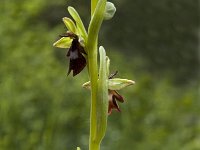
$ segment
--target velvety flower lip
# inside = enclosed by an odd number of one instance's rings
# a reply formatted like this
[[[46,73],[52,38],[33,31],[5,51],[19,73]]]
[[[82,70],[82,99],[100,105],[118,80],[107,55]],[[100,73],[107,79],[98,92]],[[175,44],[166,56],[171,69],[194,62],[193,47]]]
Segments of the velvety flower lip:
[[[83,45],[82,47],[79,41],[79,39],[77,35],[71,32],[68,32],[62,35],[59,36],[64,37],[71,37],[69,38],[73,39],[70,47],[66,55],[70,60],[69,65],[68,76],[72,70],[73,72],[73,76],[76,76],[78,74],[85,68],[86,64],[86,60],[83,54],[87,55],[85,51]]]
[[[124,102],[124,100],[122,96],[117,92],[114,90],[109,90],[109,95],[108,100],[109,98],[108,114],[110,115],[111,114],[113,109],[117,110],[118,112],[122,112],[121,111],[117,102],[118,101],[122,103]]]

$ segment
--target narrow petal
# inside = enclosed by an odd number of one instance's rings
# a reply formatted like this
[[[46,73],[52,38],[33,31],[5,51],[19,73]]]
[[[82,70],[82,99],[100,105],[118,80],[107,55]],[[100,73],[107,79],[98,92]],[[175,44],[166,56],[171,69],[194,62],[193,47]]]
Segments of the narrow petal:
[[[109,79],[111,79],[118,74],[118,71],[115,71],[115,72],[109,75]]]

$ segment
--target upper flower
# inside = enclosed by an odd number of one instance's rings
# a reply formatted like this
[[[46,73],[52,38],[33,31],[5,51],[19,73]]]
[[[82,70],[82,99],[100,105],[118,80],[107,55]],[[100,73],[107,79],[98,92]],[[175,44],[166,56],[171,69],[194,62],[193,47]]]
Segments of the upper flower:
[[[86,58],[87,54],[85,48],[85,42],[87,39],[87,33],[81,20],[78,14],[74,8],[70,7],[68,7],[68,10],[70,14],[73,18],[75,20],[76,24],[69,18],[65,17],[64,16],[63,21],[66,26],[68,30],[65,34],[59,36],[62,37],[52,45],[59,48],[65,48],[69,49],[66,56],[69,57],[70,60],[69,65],[68,76],[72,70],[73,72],[73,76],[77,75],[78,74],[83,70],[86,65]]]
[[[66,56],[70,58],[70,60],[68,74],[69,75],[72,70],[73,72],[73,76],[77,75],[78,74],[83,70],[86,65],[86,60],[84,56],[84,53],[86,56],[86,53],[83,46],[82,47],[80,43],[77,35],[71,32],[67,32],[66,34],[60,36],[63,37],[68,37],[72,39],[71,45],[69,49],[69,51],[68,51]]]

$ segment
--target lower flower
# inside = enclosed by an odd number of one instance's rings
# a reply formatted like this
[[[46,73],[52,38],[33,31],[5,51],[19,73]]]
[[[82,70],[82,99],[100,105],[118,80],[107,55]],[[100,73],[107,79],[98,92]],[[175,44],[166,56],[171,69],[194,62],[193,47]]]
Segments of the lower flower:
[[[116,70],[116,72],[110,75],[109,74],[108,81],[108,112],[109,116],[111,114],[113,109],[119,111],[117,112],[121,112],[120,108],[119,107],[118,102],[119,102],[123,103],[124,101],[123,97],[116,91],[119,90],[123,88],[131,85],[135,83],[135,82],[131,80],[116,78],[112,78],[118,73]],[[92,88],[90,86],[90,82],[91,81],[87,82],[82,85],[84,88],[88,89]]]

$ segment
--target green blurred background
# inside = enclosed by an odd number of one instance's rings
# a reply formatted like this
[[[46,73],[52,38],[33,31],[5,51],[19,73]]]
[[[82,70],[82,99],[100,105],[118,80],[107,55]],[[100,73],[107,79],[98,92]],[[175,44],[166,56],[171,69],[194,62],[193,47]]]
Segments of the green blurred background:
[[[135,85],[120,91],[127,102],[120,104],[122,113],[113,112],[109,117],[107,133],[102,145],[102,150],[200,150],[200,122],[199,77],[198,28],[198,0],[113,0],[117,8],[116,16],[111,20],[104,22],[100,35],[100,44],[104,45],[111,60],[111,71],[119,70],[119,77],[135,80]],[[58,35],[67,31],[62,21],[62,17],[69,16],[66,10],[69,5],[74,6],[79,12],[87,28],[90,17],[89,0],[30,0],[0,0],[0,7],[0,129],[0,150],[75,150],[77,145],[86,150],[88,145],[90,97],[89,92],[80,86],[89,79],[86,70],[74,78],[70,74],[67,78],[68,61],[65,56],[66,50],[52,47],[53,42],[57,41]]]

